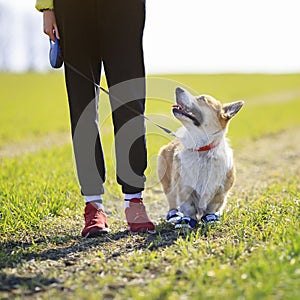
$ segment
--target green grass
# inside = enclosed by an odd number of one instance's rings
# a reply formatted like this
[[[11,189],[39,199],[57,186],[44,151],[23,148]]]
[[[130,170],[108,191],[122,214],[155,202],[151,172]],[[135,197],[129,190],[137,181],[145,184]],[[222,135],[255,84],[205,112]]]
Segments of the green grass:
[[[146,112],[155,120],[159,120],[165,125],[175,130],[179,125],[170,114],[170,106],[174,101],[174,89],[178,86],[184,86],[194,91],[198,94],[210,94],[225,102],[241,99],[246,101],[243,113],[237,116],[239,122],[232,122],[234,128],[237,124],[244,126],[243,130],[231,130],[234,142],[241,136],[259,137],[263,132],[276,131],[297,124],[299,120],[298,114],[300,102],[299,74],[281,75],[236,75],[169,75],[153,76],[148,78],[148,99]],[[55,72],[48,74],[40,74],[30,73],[25,75],[17,74],[0,74],[0,147],[7,143],[18,142],[28,139],[35,139],[51,132],[69,131],[68,111],[63,74]],[[102,128],[105,137],[111,131],[110,112],[107,96],[102,94],[100,117],[100,124],[107,128]],[[104,78],[101,84],[106,87]],[[266,110],[271,111],[266,114]],[[249,126],[253,126],[249,131]]]
[[[14,157],[0,157],[0,298],[81,299],[220,299],[300,299],[300,206],[299,167],[292,171],[292,166],[299,166],[299,157],[297,153],[286,152],[279,156],[284,164],[283,168],[275,169],[271,161],[265,161],[259,166],[261,177],[267,181],[259,186],[252,186],[245,180],[245,187],[234,190],[220,225],[208,228],[199,227],[194,231],[175,231],[161,219],[165,214],[165,200],[156,179],[155,156],[162,145],[168,142],[171,138],[148,123],[148,143],[150,167],[147,171],[149,189],[145,192],[148,206],[153,208],[151,214],[158,225],[158,234],[154,236],[130,236],[124,231],[125,227],[120,188],[115,184],[111,123],[107,97],[102,97],[100,117],[101,130],[108,170],[105,203],[112,230],[111,234],[97,239],[85,240],[78,237],[82,226],[83,203],[80,194],[73,164],[71,144],[49,147],[36,152]],[[300,74],[286,75],[225,75],[177,75],[159,76],[159,81],[149,78],[147,114],[156,121],[175,130],[179,125],[170,115],[170,106],[173,101],[174,87],[181,85],[201,93],[211,94],[226,102],[241,99],[246,101],[245,106],[232,122],[230,129],[230,136],[236,152],[246,149],[248,145],[287,129],[295,131],[300,128],[300,95],[299,90]],[[45,75],[35,74],[17,75],[0,73],[0,150],[8,145],[19,149],[29,143],[39,143],[40,139],[52,133],[68,132],[69,124],[62,73],[52,73]],[[252,153],[247,153],[247,160],[238,162],[247,169],[256,160]],[[291,145],[295,140],[287,140]]]
[[[11,142],[21,141],[25,139],[38,137],[53,131],[63,131],[68,129],[68,116],[67,103],[65,100],[65,95],[63,75],[59,73],[51,74],[27,74],[23,76],[19,74],[0,74],[0,101],[1,105],[0,120],[0,147],[6,143]]]

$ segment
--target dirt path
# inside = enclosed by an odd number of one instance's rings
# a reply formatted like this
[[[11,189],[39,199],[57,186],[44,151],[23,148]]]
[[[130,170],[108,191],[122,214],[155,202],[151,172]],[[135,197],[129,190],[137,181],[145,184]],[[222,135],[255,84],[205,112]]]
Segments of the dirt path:
[[[300,97],[300,88],[293,88],[295,89],[286,90],[284,91],[271,93],[251,98],[247,101],[247,105],[258,105],[267,104],[274,105],[274,103],[285,102],[292,101]]]
[[[68,143],[70,143],[71,139],[69,132],[53,132],[55,133],[50,133],[45,136],[19,142],[15,142],[6,144],[0,147],[0,158],[9,157],[9,158],[39,151],[40,150],[55,146],[62,146]]]
[[[235,151],[235,159],[237,167],[237,178],[236,185],[234,189],[236,194],[242,190],[256,189],[260,189],[274,182],[283,182],[288,178],[294,177],[300,179],[300,128],[295,127],[275,134],[271,134],[264,136],[257,140],[252,142],[242,149]]]

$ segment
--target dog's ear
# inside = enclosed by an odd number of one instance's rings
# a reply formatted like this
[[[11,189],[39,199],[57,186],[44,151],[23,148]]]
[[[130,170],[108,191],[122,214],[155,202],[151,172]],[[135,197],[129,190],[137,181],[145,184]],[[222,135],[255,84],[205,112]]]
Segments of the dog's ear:
[[[235,116],[239,111],[242,107],[244,103],[244,101],[235,101],[237,102],[228,103],[230,104],[225,104],[223,107],[223,118],[224,118],[228,120]]]

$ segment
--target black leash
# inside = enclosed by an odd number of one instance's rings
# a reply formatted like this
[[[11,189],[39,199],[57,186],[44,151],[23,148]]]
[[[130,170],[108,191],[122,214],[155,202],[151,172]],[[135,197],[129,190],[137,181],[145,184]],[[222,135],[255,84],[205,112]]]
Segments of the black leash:
[[[127,107],[128,109],[137,114],[142,116],[143,118],[162,130],[168,134],[172,136],[176,137],[176,134],[167,128],[156,123],[143,114],[142,114],[133,108],[123,103],[120,99],[113,95],[107,90],[95,82],[84,74],[78,70],[68,62],[64,61],[65,64],[71,69],[79,75],[86,79],[92,83],[103,92],[114,99],[115,100],[120,104]]]

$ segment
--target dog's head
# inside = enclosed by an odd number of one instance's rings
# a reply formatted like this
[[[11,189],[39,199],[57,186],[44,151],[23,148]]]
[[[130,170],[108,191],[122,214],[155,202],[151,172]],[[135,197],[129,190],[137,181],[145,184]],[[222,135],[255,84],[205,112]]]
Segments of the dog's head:
[[[226,104],[223,104],[219,101],[208,95],[192,96],[189,92],[179,87],[176,90],[176,103],[173,107],[173,113],[176,118],[181,121],[184,126],[189,130],[197,130],[197,128],[204,128],[207,133],[212,133],[226,128],[229,121],[236,115],[243,105],[245,101],[238,101]]]

